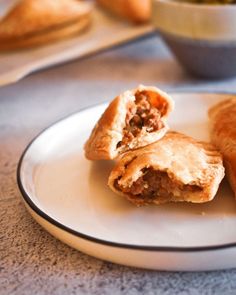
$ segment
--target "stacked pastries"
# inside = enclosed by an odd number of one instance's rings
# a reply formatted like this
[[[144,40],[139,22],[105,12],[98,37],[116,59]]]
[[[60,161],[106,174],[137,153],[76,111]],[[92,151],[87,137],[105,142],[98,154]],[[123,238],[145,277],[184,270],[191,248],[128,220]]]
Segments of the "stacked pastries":
[[[73,0],[18,0],[0,20],[0,51],[5,51],[22,49],[40,46],[67,38],[83,32],[88,28],[91,23],[92,19],[93,6],[91,1]],[[151,0],[118,0],[114,1],[106,0],[96,0],[97,4],[103,9],[108,10],[112,14],[134,23],[143,23],[149,21],[151,13]]]
[[[213,199],[224,176],[224,170],[221,153],[211,144],[197,141],[178,132],[168,131],[167,119],[174,108],[174,103],[170,96],[156,87],[146,87],[141,85],[136,89],[125,92],[114,99],[107,108],[94,128],[85,146],[85,155],[89,160],[116,159],[116,164],[109,177],[108,184],[111,189],[118,194],[123,196],[138,206],[152,203],[159,204],[172,201],[176,202],[185,201],[197,203],[207,202]]]
[[[93,6],[91,1],[75,0],[18,0],[0,20],[0,51],[5,51],[23,49],[40,46],[67,38],[83,32],[88,28],[92,20]],[[106,0],[96,0],[98,6],[116,16],[128,21],[136,24],[149,22],[151,14],[151,0],[118,0],[114,1]]]

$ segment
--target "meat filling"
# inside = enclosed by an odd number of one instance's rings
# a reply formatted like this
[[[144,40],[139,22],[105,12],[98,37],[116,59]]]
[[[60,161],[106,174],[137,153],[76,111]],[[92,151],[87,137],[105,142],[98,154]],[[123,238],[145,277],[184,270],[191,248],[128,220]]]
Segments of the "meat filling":
[[[119,185],[118,181],[116,181],[115,186],[116,188],[124,193],[128,194],[132,197],[137,198],[141,198],[147,202],[151,202],[151,201],[160,197],[168,199],[172,199],[172,198],[181,196],[185,192],[193,192],[200,191],[201,187],[194,185],[185,185],[175,182],[168,176],[166,172],[156,171],[152,169],[148,169],[144,168],[143,171],[143,175],[134,182],[131,187],[124,188]]]
[[[158,130],[162,128],[163,124],[161,120],[161,113],[156,107],[152,106],[145,92],[138,92],[135,96],[135,103],[130,106],[127,113],[125,121],[126,125],[123,130],[123,136],[122,140],[117,145],[117,147],[122,147],[120,146],[127,145],[134,138],[139,135],[139,134],[144,126],[147,132],[153,132]]]

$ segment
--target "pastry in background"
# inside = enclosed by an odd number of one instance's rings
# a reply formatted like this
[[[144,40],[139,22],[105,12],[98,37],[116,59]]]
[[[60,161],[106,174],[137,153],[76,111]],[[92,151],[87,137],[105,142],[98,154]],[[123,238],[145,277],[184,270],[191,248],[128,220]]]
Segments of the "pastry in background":
[[[230,98],[219,103],[212,107],[209,111],[209,115],[211,126],[211,130],[210,130],[212,142],[217,146],[223,155],[225,167],[226,167],[226,175],[236,196],[236,98]]]
[[[0,50],[9,50],[37,46],[45,44],[69,37],[78,33],[85,29],[91,23],[91,4],[75,0],[20,0],[8,13],[0,22]]]
[[[138,206],[149,204],[159,204],[169,202],[180,202],[184,201],[196,203],[204,203],[212,200],[216,194],[220,183],[224,176],[224,169],[221,155],[214,146],[208,143],[196,141],[192,138],[177,132],[168,132],[162,139],[154,143],[143,148],[128,152],[121,156],[109,177],[108,184],[113,191],[125,197]]]
[[[120,154],[132,149],[136,149],[154,142],[164,136],[168,129],[166,121],[167,118],[174,107],[174,103],[170,96],[157,88],[140,85],[138,88],[124,92],[113,100],[109,105],[95,126],[88,140],[85,145],[85,154],[86,158],[91,160],[114,159]]]
[[[103,7],[109,11],[110,11],[116,15],[128,20],[129,21],[137,23],[141,23],[146,22],[150,20],[151,12],[151,0],[114,0],[116,1],[110,0],[97,0],[98,3]]]

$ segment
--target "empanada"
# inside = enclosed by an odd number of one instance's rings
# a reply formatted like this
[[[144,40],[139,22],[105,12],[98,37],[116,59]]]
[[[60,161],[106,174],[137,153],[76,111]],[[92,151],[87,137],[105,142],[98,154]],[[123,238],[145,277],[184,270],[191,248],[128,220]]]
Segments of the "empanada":
[[[129,150],[141,147],[160,139],[167,132],[168,128],[166,120],[170,112],[173,110],[174,104],[171,98],[164,92],[154,87],[146,87],[141,85],[136,89],[127,91],[115,98],[107,108],[94,128],[88,140],[85,145],[85,155],[89,160],[114,159],[120,154]]]
[[[175,132],[168,132],[162,139],[152,144],[134,151],[126,152],[117,162],[109,177],[108,184],[113,191],[124,196],[129,200],[138,206],[152,203],[159,204],[169,202],[177,202],[184,201],[196,203],[200,203],[207,202],[213,199],[224,176],[224,168],[222,164],[222,156],[213,145],[203,142],[199,142],[188,136]]]
[[[217,146],[223,155],[225,167],[226,167],[226,175],[236,196],[236,98],[230,98],[219,103],[212,107],[209,111],[209,116],[211,124],[211,132],[210,130],[212,142]]]
[[[98,3],[105,8],[113,13],[130,21],[137,23],[148,22],[146,21],[150,20],[151,14],[151,0],[117,0],[113,1],[109,0],[97,0]]]
[[[0,50],[9,50],[30,47],[47,43],[67,37],[75,34],[87,27],[91,20],[91,4],[75,0],[20,0],[8,13],[0,22]]]

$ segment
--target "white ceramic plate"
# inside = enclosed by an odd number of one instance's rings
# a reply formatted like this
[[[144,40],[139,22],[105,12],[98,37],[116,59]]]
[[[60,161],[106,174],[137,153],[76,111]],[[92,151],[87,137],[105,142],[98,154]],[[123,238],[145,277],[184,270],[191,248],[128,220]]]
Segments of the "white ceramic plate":
[[[212,202],[205,204],[171,204],[137,208],[121,197],[114,194],[107,186],[107,178],[114,164],[112,161],[90,162],[83,157],[83,144],[88,137],[92,128],[107,105],[103,104],[89,109],[84,110],[58,122],[44,131],[29,145],[21,158],[18,168],[18,183],[27,208],[33,217],[48,231],[60,240],[77,249],[90,255],[106,260],[125,265],[164,270],[210,270],[236,267],[236,203],[228,184],[224,181],[216,197]],[[210,106],[220,100],[231,96],[226,94],[185,94],[173,94],[176,104],[176,109],[171,117],[170,124],[172,128],[193,136],[198,139],[208,140],[208,126],[207,111]]]

